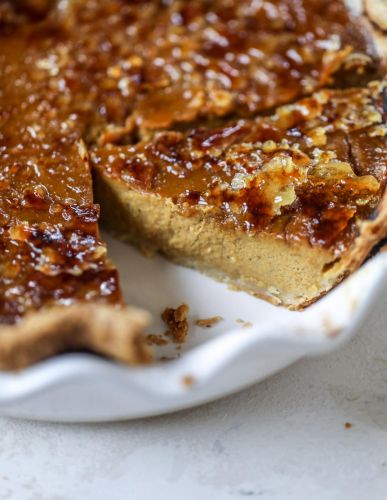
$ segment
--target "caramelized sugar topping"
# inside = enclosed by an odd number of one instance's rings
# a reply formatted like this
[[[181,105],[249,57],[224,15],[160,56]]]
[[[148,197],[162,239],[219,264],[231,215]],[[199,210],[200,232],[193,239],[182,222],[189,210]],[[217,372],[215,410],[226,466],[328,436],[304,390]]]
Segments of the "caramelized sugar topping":
[[[116,270],[106,263],[106,249],[97,237],[79,230],[65,230],[61,226],[41,223],[30,225],[25,222],[14,226],[0,229],[0,323],[11,323],[18,320],[28,311],[51,305],[63,305],[67,306],[80,301],[96,301],[113,304],[120,303],[121,297]]]
[[[53,304],[68,305],[78,301],[97,301],[119,305],[121,298],[116,270],[106,261],[106,249],[99,239],[97,223],[100,209],[92,203],[90,171],[82,143],[77,142],[68,144],[64,141],[50,145],[40,142],[35,138],[15,144],[17,133],[8,138],[3,134],[1,144],[0,169],[0,323],[11,323],[18,320],[28,311]]]
[[[120,0],[97,0],[61,2],[46,0],[20,0],[13,2],[5,0],[0,6],[0,60],[8,102],[21,103],[21,96],[25,97],[21,119],[31,116],[32,127],[45,112],[54,113],[54,120],[70,120],[69,127],[80,130],[87,142],[118,142],[134,140],[138,134],[145,136],[149,131],[167,128],[174,124],[233,114],[244,117],[292,100],[331,82],[332,73],[349,64],[353,73],[370,70],[374,63],[368,52],[369,45],[358,22],[351,18],[342,0],[282,0],[259,2],[247,0],[197,0],[193,2],[180,1],[144,0],[139,3]]]
[[[273,116],[233,122],[217,129],[198,128],[184,134],[170,131],[158,133],[151,142],[146,141],[134,146],[119,147],[114,145],[93,149],[92,162],[103,169],[106,174],[123,182],[136,189],[170,198],[182,212],[187,214],[203,210],[222,224],[245,231],[270,230],[289,240],[307,239],[312,244],[343,250],[356,230],[358,221],[371,216],[384,190],[387,174],[387,160],[386,125],[382,102],[383,84],[377,82],[364,89],[352,89],[344,91],[322,91],[309,98],[278,108]]]

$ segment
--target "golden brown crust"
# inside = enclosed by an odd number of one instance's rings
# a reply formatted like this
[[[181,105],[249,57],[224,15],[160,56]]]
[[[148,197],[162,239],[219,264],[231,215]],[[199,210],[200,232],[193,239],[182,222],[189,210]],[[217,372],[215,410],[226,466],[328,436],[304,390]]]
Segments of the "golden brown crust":
[[[360,233],[356,240],[352,248],[338,264],[337,266],[332,266],[330,273],[332,275],[336,274],[329,289],[324,290],[313,298],[295,307],[289,307],[292,309],[301,310],[314,303],[328,293],[330,289],[336,286],[340,283],[348,276],[354,272],[360,267],[370,254],[374,247],[387,237],[387,190],[383,196],[379,205],[375,219],[371,221],[365,221],[361,226]]]
[[[360,234],[356,241],[355,246],[348,256],[348,261],[346,264],[348,272],[351,272],[358,268],[367,257],[374,246],[386,237],[387,233],[387,191],[385,191],[378,208],[377,215],[374,220],[366,221],[361,225]]]
[[[27,315],[21,322],[15,325],[0,327],[0,370],[18,370],[37,362],[64,352],[78,350],[87,350],[130,364],[146,363],[150,361],[150,352],[142,335],[143,330],[148,323],[150,317],[145,312],[133,308],[125,309],[120,309],[110,306],[82,304],[70,307],[55,307]]]

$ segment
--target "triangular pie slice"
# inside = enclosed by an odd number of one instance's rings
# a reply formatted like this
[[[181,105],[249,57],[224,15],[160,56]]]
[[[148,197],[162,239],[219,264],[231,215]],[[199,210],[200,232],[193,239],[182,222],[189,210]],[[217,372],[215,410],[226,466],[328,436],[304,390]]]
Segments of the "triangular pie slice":
[[[55,20],[44,19],[45,7],[54,6],[58,2],[22,1],[18,2],[2,2],[0,9],[0,369],[18,369],[37,361],[65,351],[86,349],[129,363],[143,362],[149,359],[149,352],[141,335],[149,318],[147,313],[133,308],[125,309],[116,267],[107,258],[106,246],[101,240],[98,227],[99,207],[93,203],[92,181],[87,149],[83,140],[93,117],[93,97],[79,96],[83,75],[74,75],[75,58],[65,56],[72,46],[70,33],[65,43],[65,27]],[[64,61],[68,64],[65,76],[56,70]],[[54,45],[58,51],[57,57],[49,52]]]
[[[127,362],[145,361],[149,356],[140,336],[149,316],[142,311],[124,309],[117,270],[107,258],[106,247],[100,238],[98,229],[99,207],[93,203],[92,180],[87,150],[76,129],[70,130],[71,120],[64,121],[60,112],[44,103],[43,94],[37,92],[28,80],[17,90],[17,79],[25,78],[25,67],[16,60],[14,65],[2,66],[8,69],[0,74],[2,96],[0,114],[0,369],[18,369],[55,354],[70,350],[88,349]]]
[[[148,319],[146,313],[133,309],[125,311],[116,268],[106,257],[106,247],[100,239],[97,224],[100,208],[92,203],[91,177],[87,154],[82,142],[58,145],[53,149],[43,148],[37,139],[23,140],[23,148],[18,147],[18,133],[13,133],[11,140],[3,131],[2,140],[0,195],[0,369],[18,369],[55,354],[70,350],[88,349],[127,362],[145,361],[149,356],[140,335]]]
[[[362,263],[374,245],[387,234],[387,199],[385,195],[387,172],[386,98],[385,82],[370,83],[367,88],[355,88],[341,91],[323,90],[309,98],[279,108],[269,117],[235,121],[216,129],[206,128],[193,129],[185,133],[168,131],[156,134],[153,140],[130,146],[107,146],[93,149],[91,156],[96,175],[96,195],[102,204],[108,227],[114,229],[117,235],[133,242],[148,252],[160,251],[175,261],[198,269],[277,304],[283,304],[293,309],[302,308],[320,297]]]

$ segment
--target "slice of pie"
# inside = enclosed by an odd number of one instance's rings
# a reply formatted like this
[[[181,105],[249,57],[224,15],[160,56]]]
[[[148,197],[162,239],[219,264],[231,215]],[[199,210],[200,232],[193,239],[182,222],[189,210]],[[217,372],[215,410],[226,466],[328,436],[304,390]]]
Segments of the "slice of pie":
[[[98,225],[99,207],[93,203],[92,181],[87,149],[81,138],[82,129],[73,116],[54,102],[54,98],[59,101],[61,95],[47,92],[49,83],[36,66],[36,60],[28,61],[29,54],[25,39],[20,39],[16,47],[0,43],[1,64],[0,77],[0,369],[18,369],[36,361],[67,350],[88,349],[128,362],[146,361],[148,354],[140,335],[149,317],[142,311],[124,309],[117,271],[106,255],[106,247],[100,239]]]
[[[45,148],[44,152],[35,140],[14,141],[18,134],[13,133],[9,142],[4,131],[1,142],[0,214],[0,369],[19,369],[33,362],[67,350],[88,349],[128,362],[145,361],[148,356],[140,335],[147,322],[147,315],[141,311],[123,309],[123,302],[116,269],[107,259],[105,245],[100,240],[97,224],[99,209],[92,201],[90,170],[83,143],[56,145],[54,149]]]
[[[42,144],[31,128],[25,135],[2,126],[0,168],[0,324],[0,369],[20,368],[51,355],[68,350],[88,349],[128,362],[136,362],[147,359],[148,354],[139,336],[147,322],[147,315],[141,311],[124,309],[117,271],[106,257],[106,247],[100,239],[97,223],[100,208],[93,204],[90,170],[86,151],[82,142],[57,143],[52,147]]]
[[[103,205],[108,224],[119,236],[135,243],[146,251],[160,251],[177,262],[193,267],[275,303],[298,309],[316,300],[361,264],[375,244],[387,234],[387,200],[385,193],[387,174],[387,151],[385,82],[373,82],[366,88],[355,88],[341,91],[323,90],[313,96],[279,108],[269,117],[235,121],[219,128],[200,128],[185,132],[167,131],[156,134],[153,140],[130,146],[106,146],[92,149],[92,161],[96,174],[97,196]]]

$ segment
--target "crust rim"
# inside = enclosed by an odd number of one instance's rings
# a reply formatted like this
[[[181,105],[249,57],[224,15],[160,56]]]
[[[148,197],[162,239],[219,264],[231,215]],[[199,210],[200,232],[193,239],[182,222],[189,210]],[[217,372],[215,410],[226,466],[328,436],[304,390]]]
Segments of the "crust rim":
[[[149,322],[150,316],[145,311],[134,308],[117,308],[113,306],[93,304],[77,304],[70,306],[56,306],[28,314],[17,324],[0,327],[1,340],[0,345],[0,370],[7,371],[19,370],[35,363],[62,353],[77,350],[87,350],[116,360],[130,365],[145,364],[151,360],[151,352],[141,334]]]

